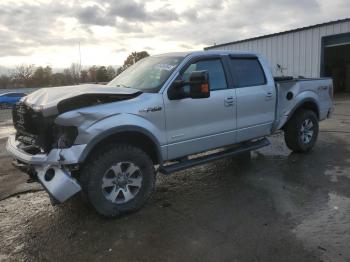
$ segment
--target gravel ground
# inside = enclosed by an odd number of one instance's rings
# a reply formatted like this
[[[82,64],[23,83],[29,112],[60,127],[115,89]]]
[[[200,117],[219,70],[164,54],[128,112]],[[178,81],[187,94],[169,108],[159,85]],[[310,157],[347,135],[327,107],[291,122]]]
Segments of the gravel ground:
[[[14,130],[12,126],[12,120],[10,116],[11,116],[11,110],[0,110],[0,139],[6,138],[8,135],[14,132]]]
[[[73,260],[84,261],[110,260],[121,261],[350,261],[350,98],[337,99],[337,108],[333,118],[321,123],[321,130],[318,142],[313,151],[307,154],[293,154],[285,147],[282,134],[278,134],[270,138],[272,145],[254,152],[251,162],[245,166],[234,159],[222,160],[174,174],[168,177],[159,175],[155,193],[143,209],[138,212],[116,220],[110,220],[102,218],[80,201],[78,196],[60,206],[52,207],[46,193],[42,191],[36,192],[40,187],[29,188],[24,176],[10,165],[10,159],[4,151],[4,139],[0,140],[0,192],[2,197],[0,203],[0,261],[69,261]],[[9,125],[1,125],[0,130],[6,129]]]

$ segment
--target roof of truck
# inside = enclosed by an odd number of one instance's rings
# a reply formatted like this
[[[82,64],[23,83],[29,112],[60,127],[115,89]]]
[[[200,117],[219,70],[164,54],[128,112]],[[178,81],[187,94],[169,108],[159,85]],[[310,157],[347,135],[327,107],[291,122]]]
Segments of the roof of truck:
[[[209,50],[205,51],[197,51],[181,52],[177,52],[167,53],[156,55],[154,56],[176,56],[185,57],[190,55],[194,56],[198,56],[211,54],[216,55],[223,55],[221,54],[227,55],[231,54],[236,55],[258,55],[257,53],[248,51],[240,51],[222,50]]]

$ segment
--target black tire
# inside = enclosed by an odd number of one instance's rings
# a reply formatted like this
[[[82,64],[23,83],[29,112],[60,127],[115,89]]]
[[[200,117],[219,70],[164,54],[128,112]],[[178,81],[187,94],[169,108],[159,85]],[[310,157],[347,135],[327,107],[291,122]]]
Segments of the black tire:
[[[319,124],[317,115],[311,110],[301,109],[294,113],[292,117],[288,122],[284,130],[284,135],[286,144],[288,148],[294,152],[299,153],[307,152],[311,150],[315,144],[317,140],[319,129]],[[307,141],[303,135],[302,128],[303,126],[309,119],[312,123],[312,135],[309,133]]]
[[[103,153],[96,154],[96,157],[92,157],[89,162],[83,168],[80,175],[80,180],[82,188],[82,194],[100,215],[107,217],[118,217],[122,215],[136,211],[142,207],[149,198],[154,188],[155,182],[155,172],[153,163],[149,156],[142,150],[134,146],[123,144],[110,147]],[[126,162],[131,163],[138,167],[141,175],[142,176],[141,185],[138,191],[132,199],[125,203],[114,203],[107,199],[105,195],[106,193],[103,188],[102,182],[106,175],[112,167]]]

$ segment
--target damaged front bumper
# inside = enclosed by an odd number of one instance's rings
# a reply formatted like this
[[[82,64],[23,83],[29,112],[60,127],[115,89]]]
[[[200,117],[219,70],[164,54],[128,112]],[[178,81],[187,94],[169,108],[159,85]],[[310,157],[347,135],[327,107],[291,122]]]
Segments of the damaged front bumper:
[[[31,170],[31,176],[35,175],[36,177],[53,199],[55,203],[61,203],[65,201],[81,190],[81,187],[76,179],[71,176],[71,172],[66,167],[69,166],[75,165],[79,163],[79,158],[86,146],[87,145],[75,145],[66,149],[53,149],[47,154],[41,153],[33,155],[21,149],[20,146],[21,142],[16,141],[14,134],[8,138],[6,148],[8,152],[15,160],[15,166],[22,170],[26,169],[27,171]]]

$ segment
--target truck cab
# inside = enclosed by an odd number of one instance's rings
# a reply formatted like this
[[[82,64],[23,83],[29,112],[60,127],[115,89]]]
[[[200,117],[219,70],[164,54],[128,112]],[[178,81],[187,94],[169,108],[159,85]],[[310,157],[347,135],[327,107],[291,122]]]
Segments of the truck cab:
[[[164,87],[163,97],[166,117],[177,121],[170,121],[167,125],[168,155],[169,159],[180,157],[188,154],[189,148],[191,154],[217,147],[225,146],[228,142],[237,143],[258,137],[262,137],[270,133],[275,117],[275,111],[276,91],[273,79],[264,61],[256,55],[240,53],[231,54],[205,53],[198,56],[194,55],[182,66],[175,77],[175,81],[179,80],[188,81],[193,71],[206,71],[209,76],[210,99],[193,99],[189,98],[173,99],[169,97],[169,92],[173,87]],[[189,90],[189,86],[185,86],[184,90]]]

